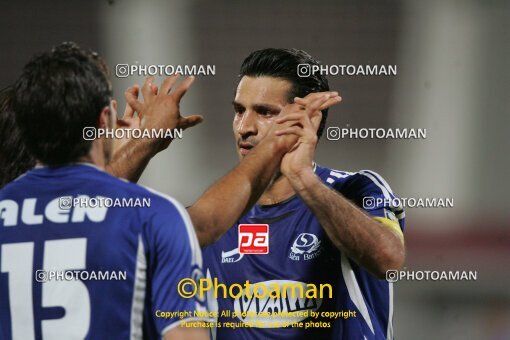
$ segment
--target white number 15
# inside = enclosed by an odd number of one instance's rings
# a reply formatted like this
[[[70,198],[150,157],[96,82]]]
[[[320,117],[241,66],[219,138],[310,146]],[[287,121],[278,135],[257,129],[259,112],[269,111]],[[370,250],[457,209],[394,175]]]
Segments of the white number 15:
[[[34,242],[19,243],[5,244],[1,247],[1,258],[0,269],[2,273],[8,273],[8,284],[11,320],[11,331],[13,339],[22,339],[31,340],[35,339],[33,303],[33,297],[32,286],[35,278],[33,268]],[[90,324],[90,299],[88,289],[81,280],[59,281],[54,278],[48,282],[42,282],[42,307],[61,307],[65,309],[65,316],[59,319],[43,320],[41,326],[43,339],[82,339],[87,335]],[[76,238],[74,239],[52,240],[44,242],[43,271],[61,271],[86,269],[86,252],[87,238]]]

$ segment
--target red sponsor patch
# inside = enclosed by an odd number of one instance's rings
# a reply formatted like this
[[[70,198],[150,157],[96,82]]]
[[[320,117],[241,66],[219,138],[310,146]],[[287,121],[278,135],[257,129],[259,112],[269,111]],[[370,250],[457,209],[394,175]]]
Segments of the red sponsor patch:
[[[269,224],[240,224],[238,228],[238,245],[240,254],[268,254],[269,250]]]

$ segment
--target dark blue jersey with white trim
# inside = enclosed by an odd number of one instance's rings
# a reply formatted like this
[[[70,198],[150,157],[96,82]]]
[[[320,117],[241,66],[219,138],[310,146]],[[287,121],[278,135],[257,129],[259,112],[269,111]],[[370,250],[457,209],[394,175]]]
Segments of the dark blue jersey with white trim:
[[[392,338],[393,288],[386,280],[379,280],[339,251],[331,242],[317,219],[299,196],[294,196],[286,201],[271,205],[256,205],[213,245],[203,248],[204,268],[209,276],[228,286],[235,284],[244,285],[247,279],[252,284],[263,284],[271,290],[272,285],[294,284],[304,286],[308,284],[323,285],[329,284],[332,288],[332,299],[325,288],[323,297],[297,298],[288,295],[284,297],[257,297],[253,293],[234,297],[211,299],[210,309],[219,311],[219,327],[212,333],[219,340],[278,339],[381,339]],[[377,173],[367,170],[351,173],[315,166],[315,173],[322,181],[361,208],[364,198],[369,200],[365,203],[367,213],[374,217],[388,220],[403,231],[404,225],[404,213],[402,207],[395,204],[395,195],[385,181]],[[237,224],[269,224],[269,252],[265,254],[240,254]],[[311,311],[318,312],[319,317],[311,317]],[[240,327],[241,322],[248,324],[253,327]],[[229,323],[237,328],[223,327]],[[281,313],[302,312],[285,315]],[[295,328],[288,325],[296,322]],[[270,317],[271,312],[279,316]],[[338,312],[332,315],[326,312]],[[297,322],[304,322],[301,326]]]
[[[179,325],[181,318],[191,318],[195,310],[205,311],[204,303],[194,299],[183,299],[176,292],[177,283],[183,278],[200,276],[202,261],[201,252],[189,217],[185,209],[175,200],[142,187],[116,178],[91,165],[78,164],[55,168],[35,168],[0,190],[0,339],[139,339],[144,338],[157,339],[168,330]],[[121,200],[103,204],[85,203],[87,198],[105,198]],[[83,204],[69,205],[69,199],[82,198]],[[161,318],[163,312],[189,312]]]

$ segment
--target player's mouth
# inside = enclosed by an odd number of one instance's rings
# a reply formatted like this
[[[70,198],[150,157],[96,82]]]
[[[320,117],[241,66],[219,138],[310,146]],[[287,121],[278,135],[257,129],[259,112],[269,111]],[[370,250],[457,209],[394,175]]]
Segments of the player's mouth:
[[[255,145],[248,143],[244,142],[240,142],[238,146],[239,146],[239,148],[241,155],[245,156],[246,155],[255,147]]]

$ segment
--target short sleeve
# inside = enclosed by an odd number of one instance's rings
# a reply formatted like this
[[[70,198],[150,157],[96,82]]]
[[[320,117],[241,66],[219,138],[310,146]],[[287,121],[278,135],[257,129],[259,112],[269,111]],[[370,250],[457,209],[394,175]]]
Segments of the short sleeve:
[[[183,321],[194,321],[198,320],[211,321],[204,317],[199,317],[196,312],[201,312],[202,316],[206,310],[206,300],[200,300],[198,296],[186,299],[178,294],[178,286],[182,279],[192,280],[196,283],[203,277],[202,268],[202,254],[189,215],[182,205],[169,197],[170,200],[163,209],[159,209],[151,218],[147,235],[151,256],[149,264],[151,275],[151,291],[152,309],[151,313],[154,318],[158,333],[162,336],[169,330],[178,326]],[[166,317],[161,317],[167,312],[179,312]],[[185,291],[193,291],[193,286],[188,284]]]
[[[343,181],[336,181],[331,183],[333,188],[341,193],[355,204],[377,220],[391,224],[391,222],[400,227],[401,231],[404,231],[405,221],[405,213],[399,197],[394,193],[389,185],[380,175],[373,171],[367,170],[362,170],[356,173],[345,173],[345,177]]]

